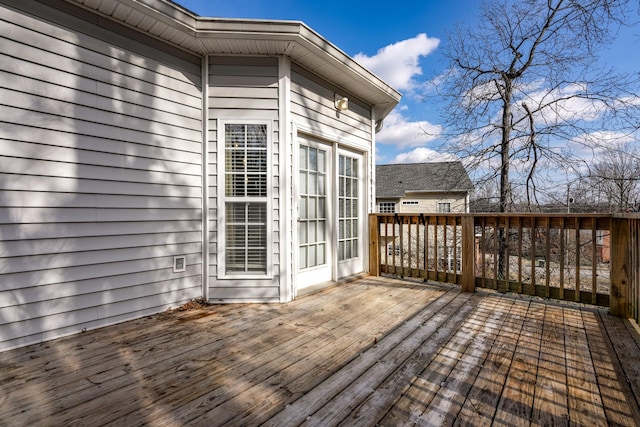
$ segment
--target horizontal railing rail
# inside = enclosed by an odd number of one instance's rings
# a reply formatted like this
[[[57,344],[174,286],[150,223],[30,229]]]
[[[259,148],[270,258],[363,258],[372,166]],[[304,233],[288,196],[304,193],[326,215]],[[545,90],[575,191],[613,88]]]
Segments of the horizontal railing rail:
[[[460,284],[465,291],[472,291],[477,287],[611,307],[613,313],[638,319],[640,263],[640,218],[632,216],[616,216],[600,214],[371,214],[370,219],[370,272],[375,275],[383,274]]]

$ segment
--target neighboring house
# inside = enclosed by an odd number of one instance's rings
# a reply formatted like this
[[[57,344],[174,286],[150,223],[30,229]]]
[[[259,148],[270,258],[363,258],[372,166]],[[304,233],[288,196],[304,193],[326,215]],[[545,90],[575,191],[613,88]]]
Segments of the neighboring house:
[[[376,166],[376,205],[378,213],[469,213],[469,194],[474,188],[462,162],[449,162],[380,165]],[[461,242],[458,237],[454,242],[454,232],[450,229],[445,242],[442,229],[439,236],[432,224],[427,233],[429,241],[425,243],[425,232],[417,225],[401,227],[394,223],[380,227],[381,248],[387,248],[383,253],[383,263],[400,263],[400,254],[403,250],[410,254],[410,247],[416,248],[416,239],[420,240],[417,246],[429,248],[427,254],[413,253],[411,263],[416,268],[424,268],[424,254],[429,258],[426,268],[433,270],[438,269],[452,272],[461,270],[460,257],[454,253],[461,254]]]
[[[367,217],[374,207],[375,130],[400,100],[400,94],[301,22],[202,18],[167,0],[0,0],[0,259],[0,351],[154,313],[199,297],[215,302],[287,302],[313,287],[367,270]]]
[[[378,213],[464,213],[469,212],[469,201],[470,193],[473,189],[472,183],[464,167],[460,161],[448,162],[380,165],[376,166],[376,204]]]

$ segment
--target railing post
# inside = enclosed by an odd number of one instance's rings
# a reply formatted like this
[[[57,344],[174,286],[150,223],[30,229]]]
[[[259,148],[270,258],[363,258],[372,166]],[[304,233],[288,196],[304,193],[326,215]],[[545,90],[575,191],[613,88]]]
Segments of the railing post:
[[[378,214],[370,214],[369,217],[369,274],[373,276],[380,276],[380,228]]]
[[[461,259],[462,263],[462,274],[461,287],[463,292],[475,292],[475,234],[474,217],[470,215],[466,215],[462,217],[462,255]]]
[[[610,293],[610,313],[615,316],[625,318],[629,317],[629,290],[630,281],[629,274],[631,241],[630,236],[630,228],[629,221],[624,218],[612,217],[611,222],[610,238],[611,248],[610,279],[611,284]]]

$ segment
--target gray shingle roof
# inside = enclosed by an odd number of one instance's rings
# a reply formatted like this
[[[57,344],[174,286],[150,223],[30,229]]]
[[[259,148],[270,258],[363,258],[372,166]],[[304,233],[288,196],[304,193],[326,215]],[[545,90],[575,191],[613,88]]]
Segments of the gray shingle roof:
[[[376,165],[376,198],[396,198],[403,197],[408,192],[464,192],[473,190],[473,185],[461,161],[451,162]]]

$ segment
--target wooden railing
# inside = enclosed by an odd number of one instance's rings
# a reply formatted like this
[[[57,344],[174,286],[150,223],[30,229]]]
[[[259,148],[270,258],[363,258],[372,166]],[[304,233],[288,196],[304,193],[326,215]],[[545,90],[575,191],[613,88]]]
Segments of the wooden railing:
[[[612,314],[633,319],[640,324],[640,215],[614,216],[611,221],[611,255],[612,259],[611,268],[611,296],[612,302],[610,306]]]
[[[636,216],[614,216],[603,214],[392,214],[371,214],[370,219],[370,270],[373,275],[383,274],[460,284],[464,291],[472,292],[479,287],[556,299],[573,301],[610,307],[613,314],[639,319],[638,307],[640,299],[640,218]]]

